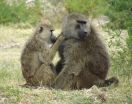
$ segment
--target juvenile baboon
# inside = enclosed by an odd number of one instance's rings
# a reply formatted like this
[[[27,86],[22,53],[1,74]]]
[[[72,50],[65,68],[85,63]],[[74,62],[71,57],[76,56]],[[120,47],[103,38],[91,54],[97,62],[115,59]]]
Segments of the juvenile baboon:
[[[76,89],[89,88],[94,85],[103,86],[107,86],[113,83],[118,83],[118,79],[114,77],[111,78],[107,80],[106,79],[109,67],[110,67],[109,60],[109,56],[106,50],[104,45],[97,35],[99,35],[95,28],[85,16],[77,13],[71,13],[64,19],[62,27],[62,33],[65,38],[65,39],[62,43],[59,48],[59,51],[61,59],[58,63],[56,67],[57,72],[59,73],[53,85],[54,88],[67,89]]]
[[[40,24],[36,29],[36,30],[31,38],[26,44],[21,56],[21,61],[22,73],[27,83],[27,85],[37,86],[40,85],[45,85],[50,86],[56,75],[55,74],[53,71],[53,66],[51,62],[57,50],[63,39],[63,36],[61,36],[57,39],[56,43],[55,41],[56,40],[52,32],[53,31],[53,27],[44,23],[42,24]],[[49,44],[53,43],[54,41],[55,43],[50,49]]]

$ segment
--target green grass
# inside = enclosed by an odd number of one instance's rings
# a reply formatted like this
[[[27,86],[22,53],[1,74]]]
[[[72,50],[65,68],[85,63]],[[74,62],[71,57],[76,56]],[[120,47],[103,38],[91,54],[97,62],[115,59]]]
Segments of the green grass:
[[[124,56],[128,56],[127,53],[122,53],[116,57],[112,58],[112,65],[111,69],[109,73],[109,76],[118,76],[120,80],[120,82],[118,86],[112,86],[105,88],[98,88],[95,86],[90,89],[77,90],[73,91],[64,91],[60,90],[50,89],[44,87],[36,88],[38,89],[32,88],[24,88],[19,85],[21,85],[25,83],[25,81],[23,77],[21,72],[20,61],[20,57],[21,51],[26,40],[30,35],[32,32],[32,28],[26,28],[26,29],[11,27],[0,26],[0,78],[0,104],[11,104],[102,104],[102,102],[105,104],[132,104],[132,65],[128,62],[129,58]],[[13,44],[18,44],[18,46],[11,47],[9,46]],[[7,48],[3,48],[5,45],[9,47]],[[103,97],[106,101],[101,100]],[[104,96],[102,97],[100,99],[100,96]]]

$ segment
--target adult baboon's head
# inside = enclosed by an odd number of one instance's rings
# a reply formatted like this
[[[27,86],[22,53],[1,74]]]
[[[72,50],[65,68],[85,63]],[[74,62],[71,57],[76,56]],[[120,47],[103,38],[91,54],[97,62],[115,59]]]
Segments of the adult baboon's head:
[[[80,40],[84,40],[90,33],[91,29],[90,31],[90,24],[87,18],[87,17],[84,16],[84,15],[76,13],[72,13],[70,14],[66,17],[64,19],[62,25],[62,33],[65,37],[66,38],[72,38]]]

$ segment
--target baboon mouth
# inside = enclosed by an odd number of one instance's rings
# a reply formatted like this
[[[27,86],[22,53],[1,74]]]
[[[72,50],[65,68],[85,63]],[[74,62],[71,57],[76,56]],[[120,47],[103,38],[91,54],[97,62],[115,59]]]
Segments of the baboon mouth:
[[[88,37],[86,36],[82,36],[78,38],[81,40],[84,40]]]

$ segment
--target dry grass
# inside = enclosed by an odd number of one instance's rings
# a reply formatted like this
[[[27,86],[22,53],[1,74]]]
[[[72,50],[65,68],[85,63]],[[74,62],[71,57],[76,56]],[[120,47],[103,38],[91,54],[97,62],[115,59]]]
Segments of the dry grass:
[[[110,75],[114,75],[113,74],[117,75],[120,79],[120,84],[117,86],[113,86],[106,88],[98,88],[94,86],[90,89],[79,90],[73,91],[66,91],[51,89],[46,88],[42,87],[36,89],[34,88],[24,88],[19,85],[21,85],[25,83],[21,73],[20,62],[20,60],[19,60],[22,48],[26,40],[32,32],[32,29],[23,29],[11,27],[8,27],[0,26],[0,104],[101,104],[102,102],[105,104],[132,104],[132,71],[131,73],[132,66],[128,67],[125,66],[128,66],[125,62],[121,64],[123,65],[116,65],[122,63],[112,63],[112,67],[110,73]],[[120,67],[116,67],[116,66],[120,66],[124,69],[120,69]],[[128,71],[126,70],[130,71],[128,73],[124,73]]]

